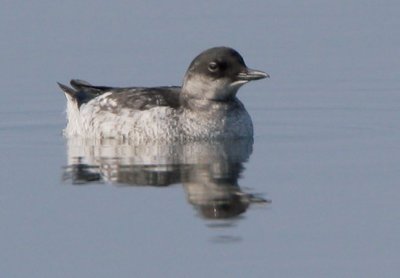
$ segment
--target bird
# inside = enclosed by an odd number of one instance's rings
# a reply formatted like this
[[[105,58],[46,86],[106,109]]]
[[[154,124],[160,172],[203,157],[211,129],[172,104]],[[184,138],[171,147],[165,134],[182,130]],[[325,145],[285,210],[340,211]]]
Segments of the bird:
[[[231,47],[213,47],[202,52],[192,61],[186,72],[181,86],[143,87],[120,87],[96,86],[82,80],[74,79],[70,81],[71,88],[58,82],[67,99],[67,125],[64,131],[66,137],[78,136],[85,138],[109,138],[126,139],[136,142],[167,142],[218,139],[253,138],[253,126],[251,118],[241,101],[237,97],[238,88],[250,81],[257,80],[269,77],[265,72],[248,68],[240,54]]]

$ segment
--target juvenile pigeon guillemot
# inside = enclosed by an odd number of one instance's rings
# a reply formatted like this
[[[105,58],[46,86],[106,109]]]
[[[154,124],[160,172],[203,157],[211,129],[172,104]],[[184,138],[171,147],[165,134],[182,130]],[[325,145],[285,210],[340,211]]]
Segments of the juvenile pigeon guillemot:
[[[236,96],[238,89],[244,84],[250,81],[270,77],[266,73],[248,68],[240,54],[232,48],[224,47],[215,47],[200,53],[191,63],[185,75],[182,86],[156,87],[133,87],[123,88],[100,86],[94,86],[87,82],[79,80],[71,80],[71,88],[59,83],[67,98],[67,114],[68,124],[64,131],[66,136],[79,136],[91,138],[124,138],[140,142],[147,141],[171,141],[198,140],[218,138],[236,138],[253,136],[253,128],[251,119],[243,105]]]

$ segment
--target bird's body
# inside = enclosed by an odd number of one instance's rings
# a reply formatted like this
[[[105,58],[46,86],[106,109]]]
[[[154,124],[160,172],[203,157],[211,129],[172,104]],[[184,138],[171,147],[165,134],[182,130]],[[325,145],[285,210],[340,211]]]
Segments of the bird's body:
[[[147,141],[176,141],[249,137],[253,137],[253,128],[251,119],[243,105],[236,97],[236,93],[239,87],[249,81],[268,77],[265,73],[248,69],[240,55],[231,48],[220,47],[207,50],[195,58],[186,73],[182,87],[177,86],[148,88],[142,87],[121,88],[94,86],[84,81],[76,80],[71,81],[72,88],[60,84],[68,100],[67,107],[68,124],[65,130],[67,136],[79,136],[91,138],[124,138],[140,142]]]

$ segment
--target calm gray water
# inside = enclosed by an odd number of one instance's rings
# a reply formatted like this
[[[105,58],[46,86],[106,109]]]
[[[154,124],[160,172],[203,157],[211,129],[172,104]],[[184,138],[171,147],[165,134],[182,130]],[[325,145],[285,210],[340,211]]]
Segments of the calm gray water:
[[[0,13],[0,78],[2,86],[0,109],[0,223],[0,272],[2,277],[332,277],[400,277],[400,116],[399,1],[190,1],[135,1],[93,1],[3,1]],[[65,98],[56,85],[57,81],[66,83],[71,78],[82,78],[97,84],[123,86],[179,85],[189,63],[201,50],[218,45],[234,46],[243,56],[248,66],[269,72],[271,79],[254,82],[242,88],[238,94],[253,118],[255,129],[254,142],[221,142],[209,144],[134,147],[116,142],[68,142],[61,134],[65,121]]]

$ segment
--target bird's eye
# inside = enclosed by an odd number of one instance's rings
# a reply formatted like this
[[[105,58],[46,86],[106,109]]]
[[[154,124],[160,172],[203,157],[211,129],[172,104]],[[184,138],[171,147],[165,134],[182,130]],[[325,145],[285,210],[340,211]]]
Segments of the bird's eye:
[[[209,71],[214,72],[218,70],[218,64],[215,62],[210,62],[208,66]]]

